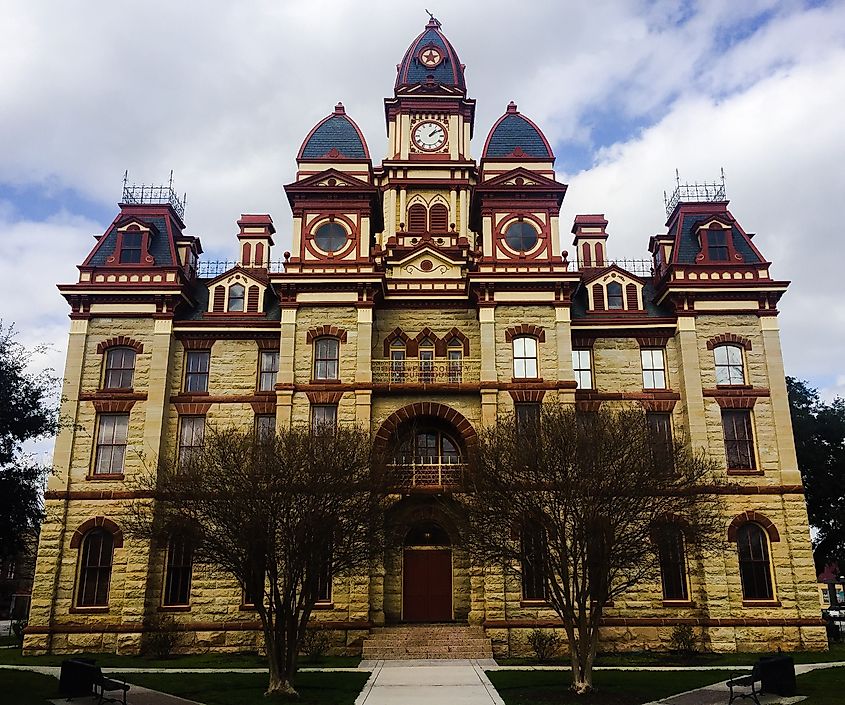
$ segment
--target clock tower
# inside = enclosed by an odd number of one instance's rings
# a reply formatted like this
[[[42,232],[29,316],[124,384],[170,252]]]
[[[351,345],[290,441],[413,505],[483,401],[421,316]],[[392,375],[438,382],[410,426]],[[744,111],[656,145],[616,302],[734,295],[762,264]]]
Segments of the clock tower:
[[[454,48],[441,31],[441,23],[432,16],[423,32],[412,42],[398,66],[393,97],[385,100],[388,145],[380,176],[384,208],[384,228],[381,245],[386,246],[391,238],[405,239],[406,234],[417,240],[424,235],[447,244],[447,240],[472,239],[469,229],[470,191],[475,182],[475,162],[469,155],[474,123],[475,101],[467,99],[464,68]]]

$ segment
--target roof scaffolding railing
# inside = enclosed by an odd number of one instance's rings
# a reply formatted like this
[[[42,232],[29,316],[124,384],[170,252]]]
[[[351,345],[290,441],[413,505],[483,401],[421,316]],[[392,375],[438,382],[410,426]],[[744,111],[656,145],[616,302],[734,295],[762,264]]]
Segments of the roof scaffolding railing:
[[[667,217],[671,215],[679,203],[683,202],[688,203],[719,202],[727,200],[726,193],[724,169],[721,169],[721,175],[720,180],[715,182],[689,183],[681,184],[678,171],[676,168],[676,188],[670,198],[664,190],[664,201]]]
[[[128,170],[124,173],[122,203],[129,205],[155,204],[160,205],[170,205],[176,213],[180,219],[184,219],[185,208],[187,200],[186,192],[180,200],[173,187],[173,171],[170,172],[170,179],[167,185],[140,185],[128,183]]]

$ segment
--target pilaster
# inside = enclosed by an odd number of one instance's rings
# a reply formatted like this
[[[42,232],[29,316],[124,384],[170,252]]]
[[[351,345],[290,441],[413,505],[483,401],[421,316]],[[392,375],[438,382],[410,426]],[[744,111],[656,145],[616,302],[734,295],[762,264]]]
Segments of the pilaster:
[[[150,361],[149,382],[145,412],[143,450],[145,464],[149,467],[154,467],[162,453],[164,423],[167,409],[167,400],[170,382],[173,335],[173,319],[155,319]]]
[[[681,365],[681,387],[680,392],[686,408],[687,431],[689,436],[689,441],[693,449],[707,449],[707,433],[704,402],[701,380],[700,361],[695,317],[691,316],[679,316],[677,323],[677,336]]]

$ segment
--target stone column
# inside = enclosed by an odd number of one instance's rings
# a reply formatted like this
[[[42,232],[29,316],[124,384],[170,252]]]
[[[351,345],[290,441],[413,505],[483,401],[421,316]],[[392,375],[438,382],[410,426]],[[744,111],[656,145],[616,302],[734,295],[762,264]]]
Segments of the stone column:
[[[50,498],[50,494],[69,491],[71,486],[72,449],[75,441],[79,401],[89,325],[87,319],[71,320],[66,359],[60,416],[62,423],[55,442],[53,458],[53,473],[48,478],[45,506],[46,516],[41,528],[31,599],[29,626],[36,628],[49,628],[53,622],[57,589],[61,578],[62,556],[66,543],[67,521],[69,498]],[[29,634],[24,639],[24,654],[48,653],[51,647],[53,637],[49,634]]]
[[[277,393],[276,428],[280,430],[290,426],[292,418],[296,333],[297,311],[297,306],[288,306],[281,309],[279,369],[277,376]]]
[[[497,416],[497,389],[492,385],[498,382],[496,363],[495,305],[484,305],[479,308],[480,334],[480,344],[481,367],[480,373],[482,413],[482,425],[486,426],[495,424]]]
[[[372,343],[373,311],[372,304],[357,307],[357,350],[355,384],[369,385],[372,383]],[[372,393],[369,388],[363,389],[358,388],[355,392],[356,410],[356,422],[364,428],[369,430],[371,419],[371,401]]]
[[[701,381],[700,360],[699,355],[695,316],[678,316],[676,335],[679,347],[681,366],[680,372],[681,386],[680,393],[685,405],[688,435],[693,449],[707,449],[707,433],[704,402]]]
[[[558,400],[569,403],[574,403],[575,380],[572,365],[571,316],[570,308],[568,304],[555,305],[555,323],[556,351],[558,360],[557,371],[557,381],[565,383],[571,388],[558,390]]]
[[[170,390],[172,348],[173,338],[173,319],[155,319],[150,361],[149,379],[145,409],[143,452],[145,463],[150,467],[155,467],[165,445],[163,433],[168,406],[168,397]]]

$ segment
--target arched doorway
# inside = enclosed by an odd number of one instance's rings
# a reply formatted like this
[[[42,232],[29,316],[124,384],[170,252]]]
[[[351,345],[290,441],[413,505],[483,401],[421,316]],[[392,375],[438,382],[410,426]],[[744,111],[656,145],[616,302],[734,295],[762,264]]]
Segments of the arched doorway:
[[[451,541],[447,532],[438,524],[432,521],[421,521],[412,525],[406,533],[403,544],[403,600],[402,617],[404,622],[441,622],[453,620],[453,598],[452,583],[453,571]]]

